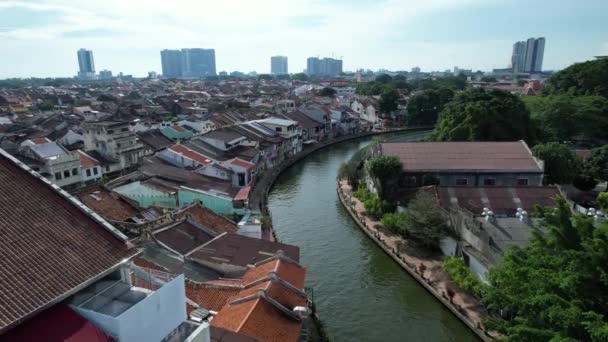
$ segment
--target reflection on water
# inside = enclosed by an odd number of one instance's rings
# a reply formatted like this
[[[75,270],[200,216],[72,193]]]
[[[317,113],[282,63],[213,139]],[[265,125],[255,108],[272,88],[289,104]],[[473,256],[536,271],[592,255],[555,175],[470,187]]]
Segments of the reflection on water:
[[[321,151],[294,165],[279,177],[269,197],[269,205],[278,238],[283,242],[298,245],[301,250],[301,261],[307,268],[307,286],[313,287],[315,299],[319,313],[329,332],[339,341],[477,341],[477,337],[404,271],[389,257],[360,231],[339,203],[336,192],[336,175],[339,164],[350,158],[356,151],[370,143],[371,138],[341,144]],[[401,139],[420,139],[421,134],[402,135]]]

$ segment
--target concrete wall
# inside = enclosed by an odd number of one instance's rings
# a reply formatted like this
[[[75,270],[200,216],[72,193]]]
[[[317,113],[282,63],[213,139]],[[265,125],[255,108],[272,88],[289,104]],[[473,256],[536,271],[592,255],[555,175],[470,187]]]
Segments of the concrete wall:
[[[137,201],[140,206],[146,208],[152,205],[155,205],[167,208],[176,208],[177,204],[177,198],[176,194],[172,194],[167,192],[163,192],[146,186],[139,181],[136,181],[113,189],[113,191],[133,200]]]
[[[443,173],[438,175],[440,181],[440,185],[445,186],[457,186],[457,180],[461,178],[467,178],[467,186],[484,186],[484,179],[495,179],[495,186],[518,186],[518,179],[523,178],[528,178],[528,186],[541,186],[543,181],[543,173],[497,173],[493,174],[485,173]]]
[[[230,197],[200,190],[181,187],[178,192],[178,199],[181,207],[192,203],[198,200],[206,207],[217,213],[222,214],[242,213],[244,209],[237,209],[233,207],[232,198]]]

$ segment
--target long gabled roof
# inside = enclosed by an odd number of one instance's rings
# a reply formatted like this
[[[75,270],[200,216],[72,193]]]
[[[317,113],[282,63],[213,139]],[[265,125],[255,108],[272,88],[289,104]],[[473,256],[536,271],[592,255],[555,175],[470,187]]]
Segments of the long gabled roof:
[[[137,254],[137,250],[128,248],[127,238],[112,226],[77,200],[30,169],[0,149],[0,299],[0,333],[39,312],[55,304],[105,274],[115,269],[123,262]]]

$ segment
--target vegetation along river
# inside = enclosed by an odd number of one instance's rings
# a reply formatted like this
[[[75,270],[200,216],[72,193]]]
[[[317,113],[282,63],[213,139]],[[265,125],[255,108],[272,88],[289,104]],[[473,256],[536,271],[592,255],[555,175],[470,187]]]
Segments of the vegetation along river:
[[[336,191],[336,177],[339,166],[357,151],[372,142],[372,137],[345,142],[320,150],[286,170],[277,180],[269,196],[269,207],[279,241],[299,246],[301,250],[301,263],[307,267],[306,285],[313,288],[315,305],[327,331],[337,341],[478,341],[476,336],[375,244],[360,230],[339,202]],[[423,137],[424,133],[401,133],[396,140],[417,140]]]

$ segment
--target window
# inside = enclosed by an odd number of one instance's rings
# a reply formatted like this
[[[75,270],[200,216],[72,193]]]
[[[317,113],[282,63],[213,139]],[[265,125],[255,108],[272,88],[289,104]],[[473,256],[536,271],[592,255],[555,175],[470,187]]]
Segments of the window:
[[[113,130],[107,130],[107,134],[113,134],[114,133]]]
[[[106,167],[106,172],[109,172],[110,171],[110,167],[108,164]]]
[[[277,127],[276,126],[275,131],[280,132],[282,131],[282,128],[281,127]]]
[[[68,178],[70,177],[70,173],[69,170],[65,170],[63,173],[64,178]]]
[[[117,147],[120,148],[121,146],[121,144],[119,143],[117,143]]]
[[[86,169],[86,175],[87,177],[91,177],[91,170],[90,169]]]
[[[126,132],[130,129],[127,127],[125,127],[121,129],[121,132]]]
[[[61,174],[60,172],[56,172],[55,175],[55,180],[60,180],[62,179]]]
[[[526,186],[530,183],[529,182],[528,178],[519,178],[517,182],[517,185],[522,186]]]
[[[93,169],[93,174],[96,175],[98,174],[98,169],[99,168],[95,167]]]
[[[484,180],[484,186],[494,186],[496,183],[496,179],[494,178],[487,178],[485,179]]]
[[[457,178],[456,181],[456,185],[466,185],[468,184],[468,180],[465,178]]]
[[[72,171],[72,176],[74,176],[78,175],[78,170],[77,168],[73,168]]]

